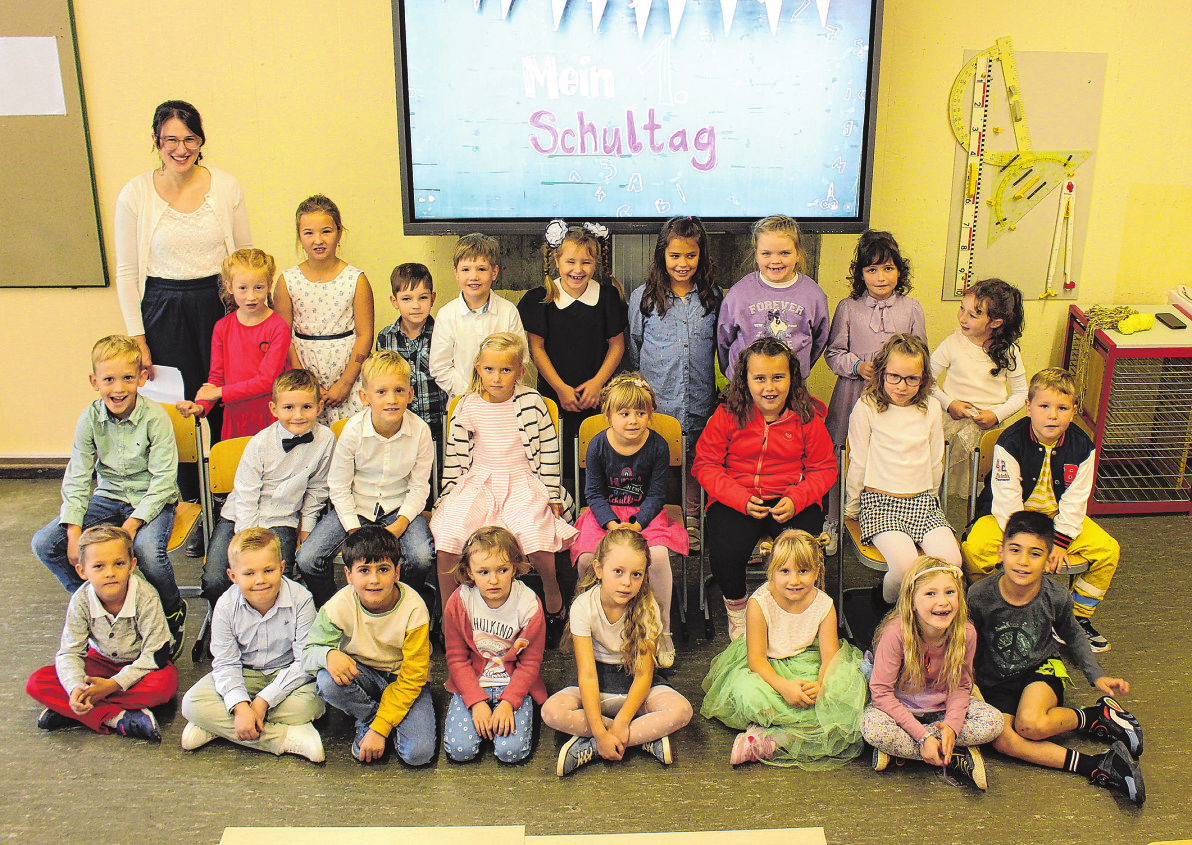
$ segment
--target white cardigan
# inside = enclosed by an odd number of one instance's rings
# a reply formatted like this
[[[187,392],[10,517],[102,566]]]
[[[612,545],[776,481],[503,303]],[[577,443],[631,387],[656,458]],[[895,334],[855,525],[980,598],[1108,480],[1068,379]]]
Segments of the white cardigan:
[[[153,171],[147,171],[135,177],[126,184],[118,196],[115,214],[114,236],[116,252],[116,291],[128,334],[136,336],[145,334],[141,312],[141,301],[144,294],[149,252],[153,234],[168,205],[157,192],[153,184]],[[213,167],[206,167],[211,175],[211,186],[205,198],[214,211],[224,236],[225,245],[229,255],[239,249],[251,246],[251,237],[245,200],[240,184],[233,176]]]

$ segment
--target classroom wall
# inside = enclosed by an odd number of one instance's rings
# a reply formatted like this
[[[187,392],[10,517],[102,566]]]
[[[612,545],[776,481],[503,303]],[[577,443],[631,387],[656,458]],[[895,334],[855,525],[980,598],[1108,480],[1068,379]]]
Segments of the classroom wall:
[[[211,0],[173,11],[141,0],[74,0],[78,43],[109,266],[114,279],[111,221],[117,193],[131,176],[156,165],[149,125],[155,104],[172,97],[190,100],[203,112],[207,135],[206,160],[238,176],[247,194],[255,244],[272,253],[283,267],[297,261],[292,209],[309,193],[324,192],[339,202],[349,231],[340,254],[367,272],[377,293],[378,327],[393,319],[387,300],[387,273],[397,261],[424,261],[437,278],[440,304],[452,295],[451,238],[406,237],[401,234],[390,3],[384,0],[329,4],[298,0]],[[1192,162],[1177,152],[1192,145],[1183,81],[1192,76],[1192,56],[1183,48],[1189,14],[1183,0],[1156,0],[1150,3],[1084,2],[989,0],[970,15],[948,0],[885,0],[871,225],[893,231],[915,267],[916,293],[926,310],[933,346],[955,327],[955,303],[940,301],[955,143],[945,118],[945,98],[966,49],[980,49],[1009,34],[1020,51],[1103,52],[1109,56],[1094,195],[1080,198],[1090,218],[1083,265],[1077,268],[1083,303],[1161,302],[1188,260],[1181,235],[1192,229]],[[66,454],[80,408],[94,396],[87,385],[90,346],[100,335],[124,331],[113,289],[0,290],[0,355],[9,362],[9,389],[0,392],[0,458]],[[1029,302],[1024,353],[1030,371],[1057,360],[1066,303]],[[841,295],[855,236],[825,236],[819,278],[834,303]],[[20,198],[9,198],[7,236],[19,238]],[[826,400],[832,382],[821,365],[812,377],[813,392]],[[1182,247],[1167,246],[1174,233]]]

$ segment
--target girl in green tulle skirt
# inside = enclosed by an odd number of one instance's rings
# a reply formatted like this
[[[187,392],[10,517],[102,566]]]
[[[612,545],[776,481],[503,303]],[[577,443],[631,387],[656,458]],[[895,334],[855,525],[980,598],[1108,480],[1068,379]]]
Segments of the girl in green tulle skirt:
[[[860,670],[860,651],[837,637],[837,616],[831,600],[823,590],[823,561],[818,541],[802,530],[787,530],[778,537],[769,553],[767,583],[754,592],[747,605],[746,637],[737,637],[712,663],[702,685],[705,693],[701,714],[743,732],[735,738],[731,755],[732,765],[757,761],[777,765],[816,769],[837,768],[862,753],[861,718],[868,694],[867,683]]]

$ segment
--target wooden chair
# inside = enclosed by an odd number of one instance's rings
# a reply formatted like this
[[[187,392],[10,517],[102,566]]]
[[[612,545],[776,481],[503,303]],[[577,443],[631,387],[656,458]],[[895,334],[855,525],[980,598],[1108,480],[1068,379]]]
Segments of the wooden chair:
[[[684,505],[687,493],[686,440],[679,420],[672,416],[656,413],[651,416],[650,429],[656,432],[666,440],[669,451],[669,465],[680,471],[680,504],[666,503],[665,508],[670,520],[685,528]],[[598,434],[609,427],[608,419],[602,415],[595,415],[584,420],[581,424],[575,440],[575,459],[574,463],[577,505],[581,500],[583,486],[580,481],[580,470],[586,470],[586,456],[590,442]],[[682,556],[682,597],[679,603],[680,631],[683,640],[688,641],[687,610],[688,595],[687,576],[688,556]]]
[[[333,422],[329,427],[338,440],[341,435],[342,431],[349,418],[342,418]]]
[[[199,416],[184,418],[173,404],[159,403],[165,409],[171,420],[177,447],[179,463],[195,463],[198,469],[200,484],[200,503],[178,501],[176,506],[173,525],[167,545],[168,552],[172,552],[181,547],[201,516],[206,514],[210,506],[206,490],[206,467],[202,449],[201,424]],[[179,591],[184,598],[198,596],[200,587],[196,586],[180,586]],[[204,553],[206,549],[206,533],[204,533]],[[210,530],[210,520],[205,530]]]

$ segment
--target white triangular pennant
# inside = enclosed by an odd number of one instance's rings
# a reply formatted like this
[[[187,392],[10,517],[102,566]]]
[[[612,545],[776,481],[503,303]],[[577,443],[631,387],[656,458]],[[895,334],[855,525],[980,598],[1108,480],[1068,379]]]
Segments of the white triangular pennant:
[[[554,28],[556,32],[558,30],[562,15],[568,0],[552,0],[552,5]]]
[[[513,2],[513,0],[502,0],[502,17],[503,19],[507,18],[509,12]]]
[[[777,34],[778,25],[782,2],[782,0],[765,0],[770,27],[773,35]]]
[[[668,0],[669,12],[671,27],[672,38],[676,37],[686,5],[686,0]]]
[[[827,18],[831,0],[816,0],[822,27],[827,27]]]
[[[474,4],[474,11],[479,11],[481,0],[473,0]]]
[[[605,8],[607,4],[607,0],[591,0],[592,5],[593,29],[594,33],[598,32],[599,27]]]
[[[634,0],[633,6],[635,13],[639,38],[640,39],[644,36],[644,32],[650,10],[652,0]]]
[[[721,0],[721,5],[725,36],[728,35],[733,21],[737,0]]]

